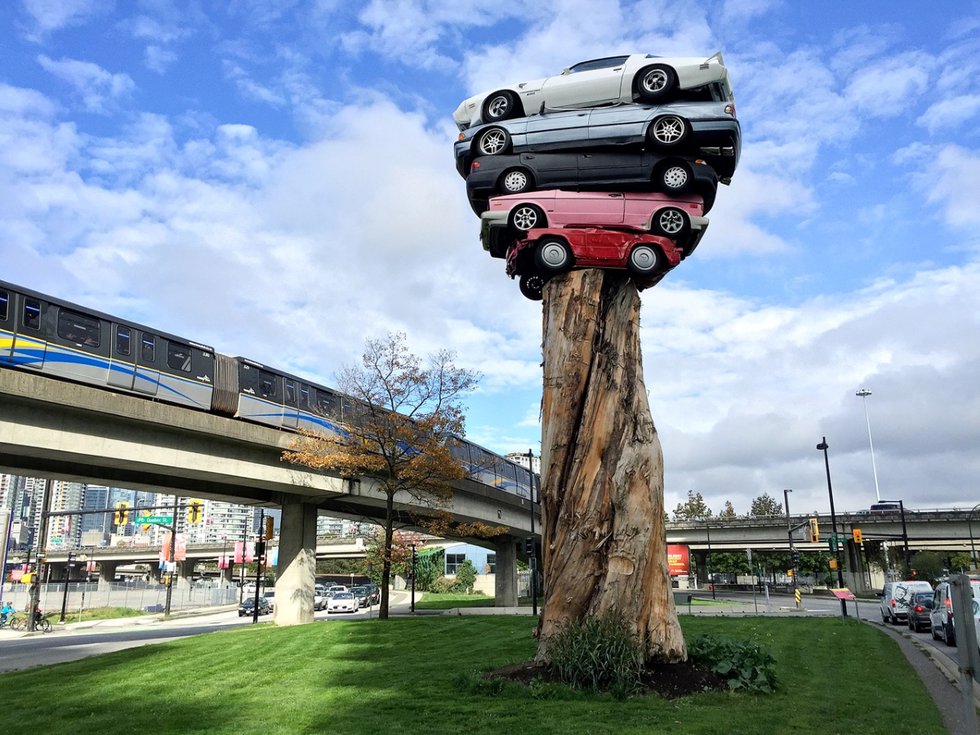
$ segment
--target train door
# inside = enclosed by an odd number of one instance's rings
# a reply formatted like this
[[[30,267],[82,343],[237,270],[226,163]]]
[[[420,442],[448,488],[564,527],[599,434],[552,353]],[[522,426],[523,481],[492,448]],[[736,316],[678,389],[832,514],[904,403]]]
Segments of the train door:
[[[7,291],[6,306],[10,328],[9,336],[3,337],[6,344],[0,343],[0,347],[5,347],[0,354],[0,359],[20,367],[28,367],[42,370],[44,366],[47,342],[43,337],[42,328],[42,312],[47,306],[38,298]]]
[[[156,366],[159,339],[154,335],[137,331],[139,339],[133,389],[138,392],[153,395],[157,395],[160,379],[160,374]]]
[[[109,385],[133,391],[135,378],[135,359],[133,353],[134,330],[129,326],[118,324],[112,324],[112,336],[110,348],[110,363],[107,381]]]
[[[0,365],[10,363],[13,346],[13,337],[14,309],[12,301],[13,295],[10,291],[4,288],[0,287]]]
[[[298,393],[299,387],[298,382],[290,378],[283,378],[284,384],[284,391],[283,400],[284,404],[283,419],[283,426],[289,428],[297,428],[299,419]]]

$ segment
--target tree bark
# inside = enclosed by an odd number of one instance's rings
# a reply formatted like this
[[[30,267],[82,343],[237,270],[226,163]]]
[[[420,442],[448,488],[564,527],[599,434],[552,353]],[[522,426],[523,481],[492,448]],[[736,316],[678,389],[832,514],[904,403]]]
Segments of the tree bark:
[[[673,600],[667,566],[663,498],[663,466],[661,448],[649,407],[643,379],[639,332],[639,295],[633,282],[621,273],[582,269],[551,279],[545,287],[543,297],[544,384],[542,410],[542,483],[541,494],[546,590],[536,659],[547,662],[549,638],[566,622],[609,613],[622,614],[645,653],[645,662],[676,662],[686,660],[687,652]]]

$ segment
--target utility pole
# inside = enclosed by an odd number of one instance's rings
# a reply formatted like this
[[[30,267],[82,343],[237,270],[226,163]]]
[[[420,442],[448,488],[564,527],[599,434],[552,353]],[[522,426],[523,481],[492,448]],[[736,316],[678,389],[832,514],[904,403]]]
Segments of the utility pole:
[[[177,528],[179,509],[179,499],[175,494],[173,509],[172,507],[173,515],[170,527],[166,527],[170,529],[169,560],[168,564],[173,566],[168,569],[166,593],[165,611],[164,613],[165,617],[169,617],[171,613],[172,590],[174,573],[176,572],[176,561],[175,557]]]
[[[36,546],[36,570],[31,579],[29,611],[29,630],[34,630],[35,621],[34,612],[39,607],[40,589],[40,578],[43,565],[42,559],[45,557],[46,551],[48,517],[51,495],[49,481],[45,481],[39,529]]]
[[[530,475],[530,488],[529,493],[531,546],[529,556],[530,587],[532,602],[532,612],[535,618],[538,614],[537,595],[537,569],[536,556],[534,544],[535,523],[534,494],[533,451],[529,447],[528,456],[528,467]]]

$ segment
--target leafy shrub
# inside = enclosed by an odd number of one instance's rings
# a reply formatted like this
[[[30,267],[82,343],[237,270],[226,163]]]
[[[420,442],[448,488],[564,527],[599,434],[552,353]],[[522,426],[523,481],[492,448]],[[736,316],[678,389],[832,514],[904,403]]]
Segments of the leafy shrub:
[[[562,625],[550,638],[548,644],[548,656],[554,672],[561,681],[577,688],[597,690],[608,689],[615,697],[622,698],[638,690],[641,683],[643,651],[621,615],[609,613],[602,616],[589,617],[582,621],[569,621]]]
[[[440,577],[432,582],[429,586],[428,591],[436,593],[451,593],[460,592],[461,590],[456,579],[447,577]]]
[[[755,643],[705,635],[696,639],[687,646],[690,661],[709,667],[714,672],[727,680],[729,689],[744,689],[750,691],[770,693],[776,689],[775,660],[771,654]]]
[[[456,575],[457,586],[461,589],[457,591],[468,593],[472,593],[476,580],[476,571],[471,561],[467,559],[457,568]]]

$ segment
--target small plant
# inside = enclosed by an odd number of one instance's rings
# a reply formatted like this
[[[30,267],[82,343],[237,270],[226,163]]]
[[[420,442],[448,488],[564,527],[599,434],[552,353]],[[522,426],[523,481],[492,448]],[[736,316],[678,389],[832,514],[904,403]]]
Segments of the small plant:
[[[775,674],[775,660],[771,654],[755,643],[705,635],[696,639],[687,646],[690,661],[709,667],[714,672],[727,680],[729,689],[744,689],[750,691],[769,693],[773,692],[777,686]]]
[[[554,672],[560,680],[574,687],[596,691],[607,689],[618,698],[625,698],[640,688],[642,669],[643,651],[621,615],[608,613],[601,616],[587,618],[583,621],[570,621],[561,626],[548,642],[548,655]]]

